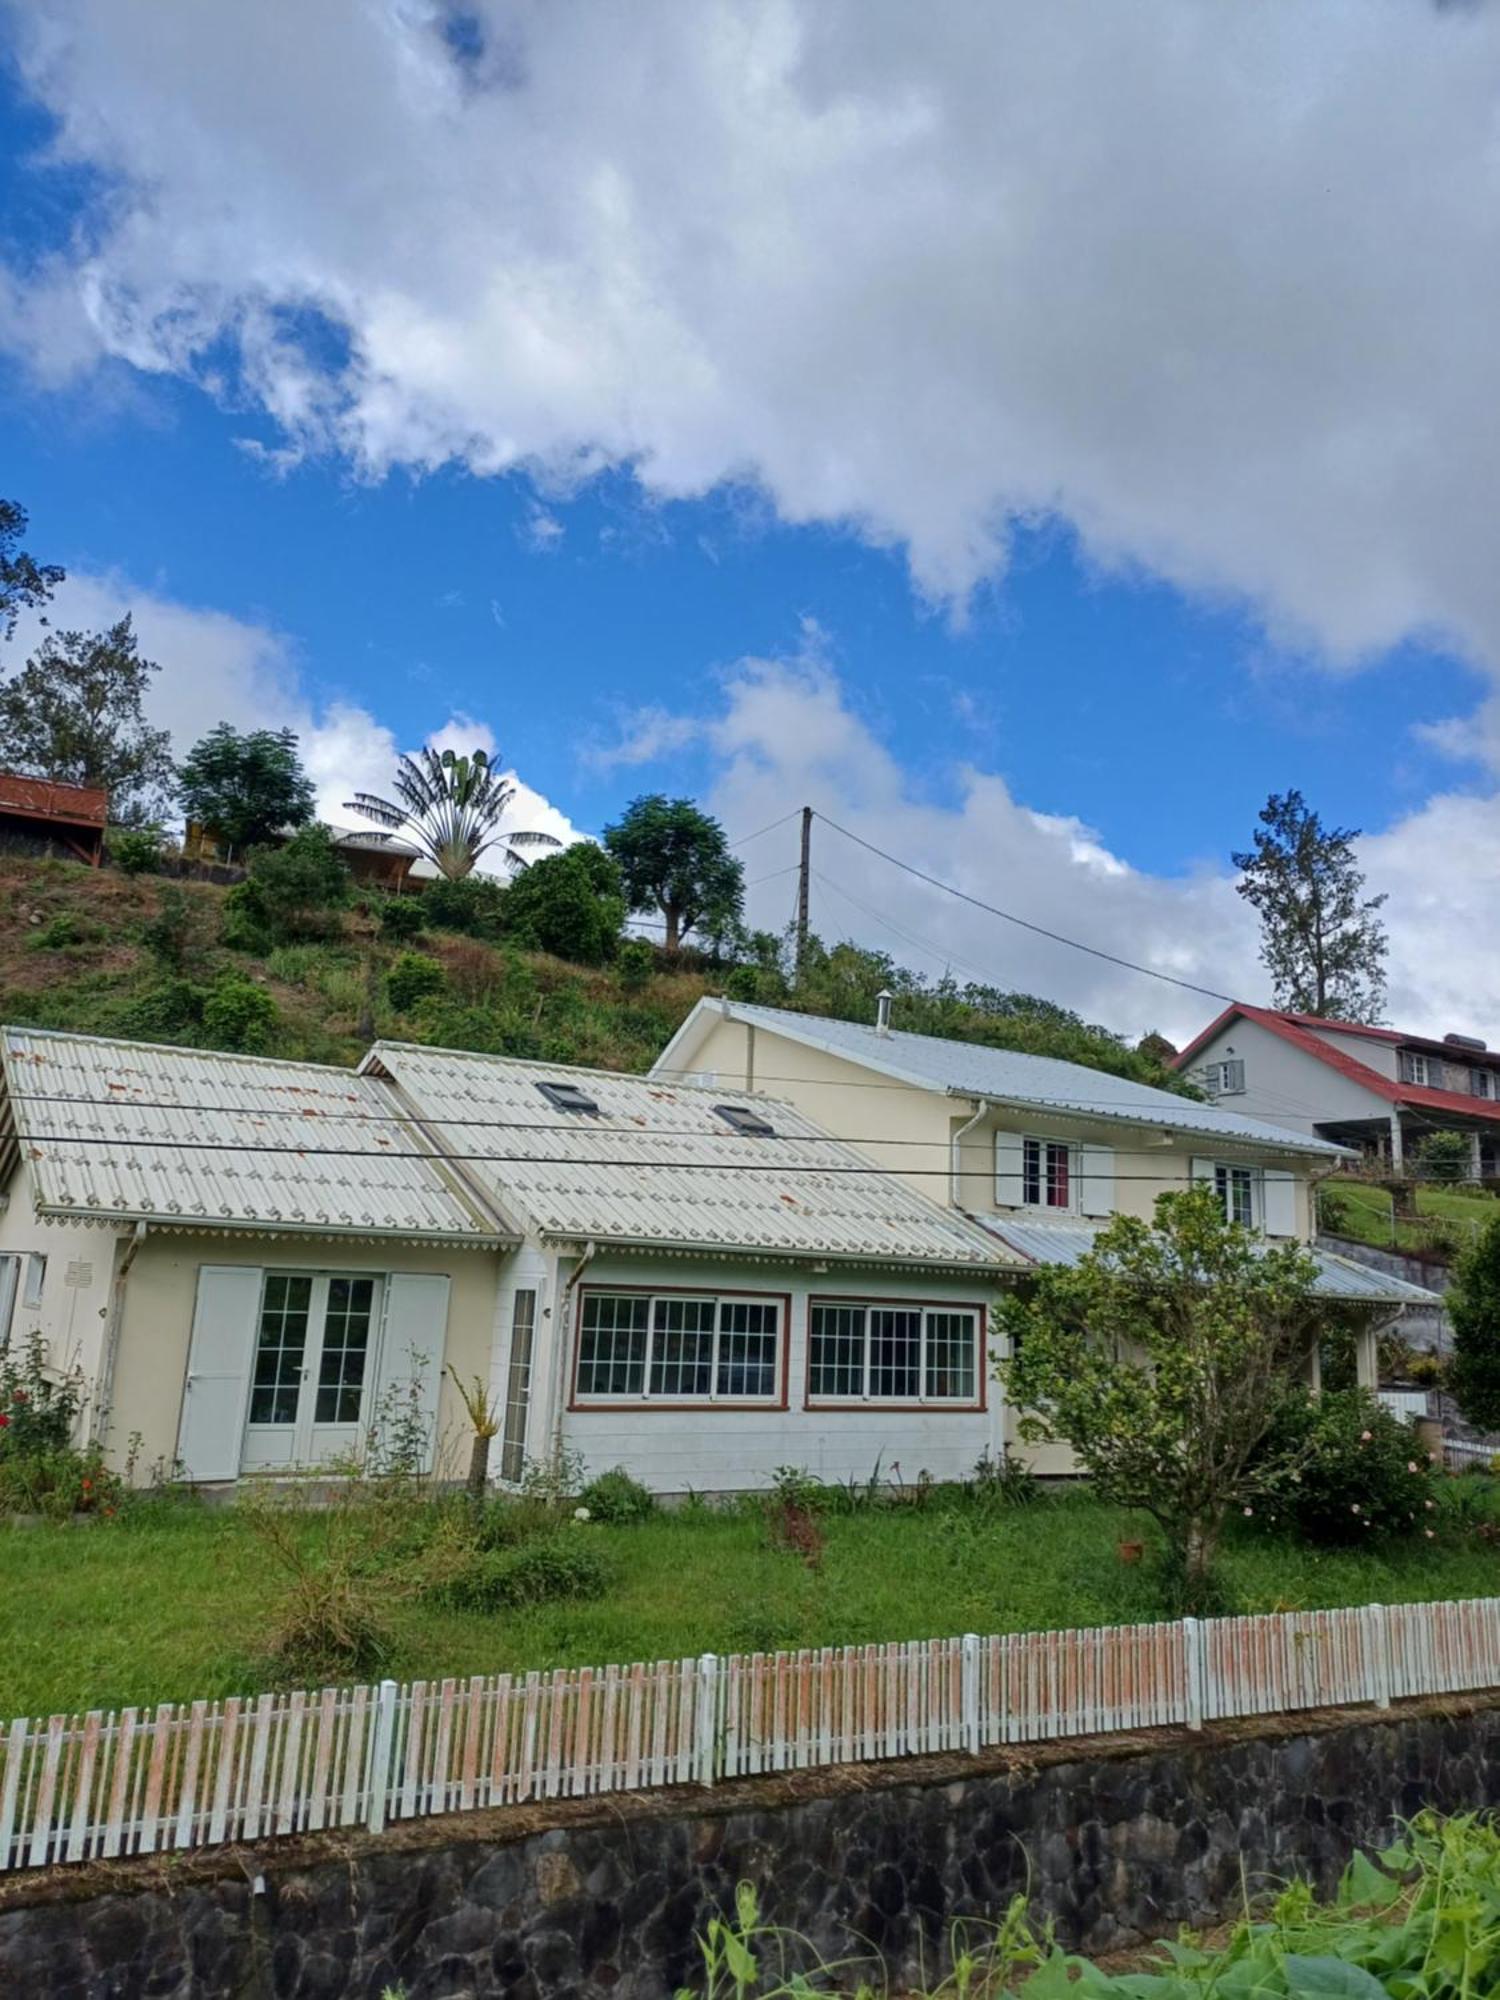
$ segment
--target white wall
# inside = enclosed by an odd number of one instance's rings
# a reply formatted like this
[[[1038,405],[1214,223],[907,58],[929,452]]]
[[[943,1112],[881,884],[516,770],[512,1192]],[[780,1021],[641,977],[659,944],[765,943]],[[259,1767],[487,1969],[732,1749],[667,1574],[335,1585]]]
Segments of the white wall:
[[[1389,1101],[1311,1054],[1291,1044],[1257,1023],[1236,1019],[1198,1053],[1187,1071],[1190,1076],[1202,1065],[1222,1060],[1230,1053],[1245,1062],[1245,1092],[1225,1100],[1225,1106],[1308,1133],[1321,1124],[1389,1117]],[[1342,1037],[1343,1049],[1365,1061],[1365,1048],[1350,1049],[1351,1037]],[[1394,1075],[1394,1051],[1390,1051],[1391,1071]],[[1367,1045],[1379,1054],[1380,1044]]]
[[[44,1337],[47,1363],[60,1371],[78,1365],[91,1385],[96,1382],[107,1329],[116,1257],[128,1232],[117,1226],[43,1222],[34,1212],[31,1172],[23,1159],[5,1191],[9,1198],[0,1214],[0,1254],[45,1255],[47,1263],[40,1305],[35,1310],[24,1306],[18,1294],[10,1329],[11,1342],[23,1341],[35,1330]]]

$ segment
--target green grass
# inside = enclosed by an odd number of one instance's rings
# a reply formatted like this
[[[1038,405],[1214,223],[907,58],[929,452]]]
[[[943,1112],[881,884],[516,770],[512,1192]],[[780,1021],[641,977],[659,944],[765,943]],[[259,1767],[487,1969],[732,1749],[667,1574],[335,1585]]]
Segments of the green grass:
[[[1154,1535],[1149,1524],[1074,1493],[987,1519],[948,1508],[865,1512],[827,1519],[825,1560],[817,1573],[768,1546],[760,1519],[746,1514],[663,1515],[637,1527],[582,1526],[611,1556],[618,1582],[604,1598],[490,1615],[458,1613],[413,1600],[391,1606],[398,1646],[387,1670],[400,1677],[453,1675],[751,1650],[1143,1620],[1164,1616],[1157,1564],[1121,1565],[1115,1547],[1121,1535]],[[0,1659],[0,1717],[255,1691],[276,1683],[259,1663],[285,1582],[247,1521],[233,1509],[155,1505],[91,1527],[47,1526],[1,1529],[7,1609]],[[1222,1564],[1230,1609],[1259,1610],[1500,1593],[1500,1561],[1487,1545],[1434,1543],[1379,1551],[1327,1551],[1245,1533],[1233,1539]],[[311,1540],[323,1532],[316,1517],[303,1530]]]
[[[1484,1228],[1500,1211],[1493,1196],[1472,1190],[1422,1186],[1415,1191],[1417,1217],[1397,1217],[1393,1242],[1392,1197],[1386,1189],[1352,1180],[1338,1180],[1323,1191],[1322,1226],[1332,1233],[1381,1248],[1445,1254],[1468,1243],[1475,1230]]]

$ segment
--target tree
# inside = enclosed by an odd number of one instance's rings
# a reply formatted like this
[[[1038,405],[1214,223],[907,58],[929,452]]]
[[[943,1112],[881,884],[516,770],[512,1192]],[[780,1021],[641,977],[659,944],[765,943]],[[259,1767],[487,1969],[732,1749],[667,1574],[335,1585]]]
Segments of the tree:
[[[464,758],[447,749],[439,753],[427,746],[416,757],[401,755],[393,782],[394,800],[360,792],[345,806],[412,840],[447,879],[459,879],[470,874],[483,854],[498,844],[509,867],[518,870],[527,867],[527,847],[561,848],[558,838],[540,831],[499,832],[499,824],[515,798],[516,786],[499,771],[481,748]]]
[[[665,921],[665,949],[673,954],[693,928],[710,935],[728,930],[740,921],[744,897],[743,865],[731,855],[722,827],[688,800],[656,794],[632,800],[619,823],[605,828],[604,845],[620,865],[629,908],[637,913],[659,909]]]
[[[350,900],[351,875],[324,825],[310,823],[279,848],[260,849],[251,860],[247,879],[231,890],[225,900],[223,942],[235,950],[262,951],[269,944],[329,936],[338,926],[340,913]]]
[[[129,615],[103,633],[51,632],[22,670],[0,688],[0,764],[60,782],[102,788],[110,794],[110,816],[116,824],[139,826],[165,814],[175,781],[168,732],[149,727],[141,705],[160,666],[140,656]]]
[[[560,853],[539,860],[507,888],[502,908],[505,934],[517,943],[582,964],[600,964],[612,956],[624,925],[626,914],[620,867],[612,856],[590,842],[579,842]]]
[[[39,609],[49,601],[56,587],[65,580],[65,572],[61,566],[39,564],[20,545],[28,526],[28,512],[16,502],[0,498],[0,637],[8,639],[13,635],[21,608]]]
[[[241,732],[223,721],[193,746],[178,772],[178,799],[187,817],[222,839],[232,851],[263,843],[282,831],[303,826],[313,817],[315,792],[298,756],[298,739],[290,729]]]
[[[1387,898],[1362,896],[1365,880],[1352,851],[1359,829],[1325,828],[1296,789],[1283,795],[1271,794],[1260,815],[1251,851],[1232,854],[1233,865],[1242,871],[1236,890],[1260,913],[1262,932],[1261,960],[1271,975],[1277,1005],[1301,1013],[1365,1022],[1377,1020],[1384,1000],[1387,938],[1378,913]]]
[[[1201,1599],[1230,1508],[1243,1507],[1273,1488],[1286,1469],[1262,1448],[1288,1398],[1307,1394],[1302,1378],[1327,1313],[1313,1293],[1317,1267],[1297,1244],[1266,1246],[1243,1227],[1229,1223],[1212,1189],[1197,1187],[1158,1197],[1154,1224],[1118,1215],[1075,1266],[1048,1266],[1038,1272],[1028,1297],[1012,1293],[996,1310],[998,1330],[1009,1336],[1011,1358],[996,1365],[1009,1395],[1022,1413],[1022,1435],[1032,1441],[1068,1441],[1103,1499],[1151,1513],[1182,1562],[1190,1600]]]
[[[1490,1432],[1500,1430],[1500,1220],[1497,1216],[1456,1260],[1445,1303],[1453,1335],[1453,1358],[1449,1383],[1465,1418],[1478,1429]]]

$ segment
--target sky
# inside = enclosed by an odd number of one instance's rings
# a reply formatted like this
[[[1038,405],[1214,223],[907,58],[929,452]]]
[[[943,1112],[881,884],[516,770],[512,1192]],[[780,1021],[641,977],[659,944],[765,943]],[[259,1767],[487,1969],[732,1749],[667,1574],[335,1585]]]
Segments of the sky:
[[[269,0],[237,10],[172,0],[0,0],[0,490],[30,510],[32,552],[69,570],[52,622],[92,628],[128,609],[160,673],[152,706],[182,750],[217,720],[295,727],[328,817],[424,740],[489,748],[518,774],[515,824],[596,835],[640,791],[698,796],[742,845],[753,922],[778,929],[792,913],[797,807],[815,805],[813,924],[924,969],[1043,993],[1125,1032],[1194,1033],[1222,993],[1268,997],[1231,863],[1268,793],[1297,786],[1330,822],[1357,828],[1370,887],[1389,896],[1390,1019],[1415,1030],[1500,1036],[1500,566],[1493,545],[1500,504],[1500,8],[1409,0],[1271,0],[1230,12],[1205,0],[1048,0],[701,0],[553,8],[538,0]],[[1003,909],[1188,983],[1176,986],[1061,947],[927,887],[840,835],[838,825]],[[0,658],[13,671],[38,636],[30,623]]]

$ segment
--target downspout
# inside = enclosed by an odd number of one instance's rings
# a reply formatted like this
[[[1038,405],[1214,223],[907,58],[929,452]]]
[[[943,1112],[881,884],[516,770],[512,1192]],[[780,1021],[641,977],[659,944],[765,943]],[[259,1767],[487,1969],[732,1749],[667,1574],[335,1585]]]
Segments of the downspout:
[[[148,1224],[143,1220],[138,1220],[121,1256],[114,1276],[110,1309],[93,1426],[93,1441],[103,1447],[108,1433],[117,1355],[122,1324],[126,1279],[148,1232]]]
[[[989,1113],[992,1109],[989,1099],[980,1099],[972,1116],[952,1136],[950,1143],[950,1206],[961,1209],[961,1151],[963,1141]]]
[[[567,1356],[570,1349],[571,1299],[575,1287],[590,1263],[597,1254],[597,1243],[592,1239],[587,1242],[573,1270],[560,1292],[554,1314],[554,1336],[555,1354],[553,1374],[554,1417],[553,1466],[554,1475],[561,1471],[563,1452],[563,1429]]]

